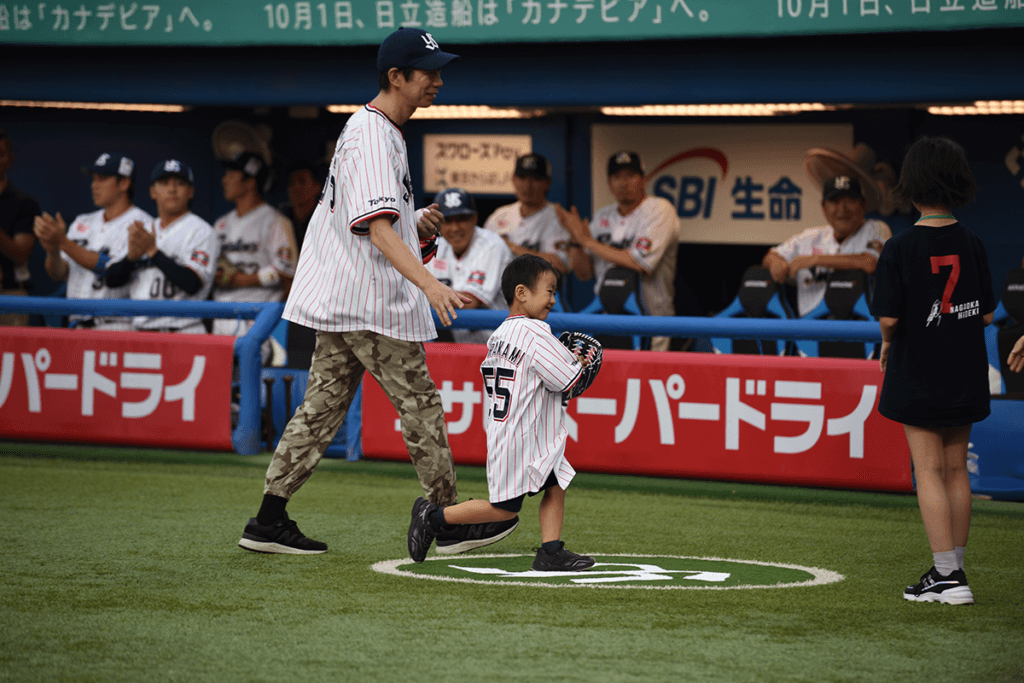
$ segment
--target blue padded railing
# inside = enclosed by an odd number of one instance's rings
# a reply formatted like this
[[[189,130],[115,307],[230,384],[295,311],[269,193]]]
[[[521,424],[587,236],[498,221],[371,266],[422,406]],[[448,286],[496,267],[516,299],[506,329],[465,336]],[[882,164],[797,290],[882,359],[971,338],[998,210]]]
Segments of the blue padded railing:
[[[232,434],[232,445],[239,454],[255,454],[260,452],[260,385],[261,363],[260,346],[271,334],[283,311],[283,303],[237,303],[202,301],[142,301],[118,299],[96,300],[62,299],[42,297],[0,296],[0,311],[15,313],[37,313],[62,315],[77,314],[128,316],[138,315],[241,319],[255,319],[254,325],[247,334],[235,340],[234,352],[239,364],[240,399],[238,424]]]
[[[879,325],[874,322],[859,321],[756,319],[734,318],[634,316],[630,315],[607,315],[551,312],[546,321],[556,331],[569,330],[628,336],[636,334],[644,336],[766,338],[790,340],[805,339],[876,342],[881,342]],[[496,329],[509,314],[503,311],[460,310],[452,326],[460,328],[483,329]]]

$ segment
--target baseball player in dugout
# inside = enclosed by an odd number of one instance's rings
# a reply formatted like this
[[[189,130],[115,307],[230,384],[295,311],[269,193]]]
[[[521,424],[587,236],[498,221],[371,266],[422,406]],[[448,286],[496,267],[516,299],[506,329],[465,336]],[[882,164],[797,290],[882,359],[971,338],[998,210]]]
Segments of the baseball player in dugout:
[[[571,251],[580,253],[584,264],[581,280],[595,279],[595,296],[599,293],[606,276],[613,267],[622,267],[641,274],[641,295],[647,311],[652,316],[675,316],[674,295],[678,248],[678,219],[672,204],[663,198],[647,196],[645,192],[645,173],[642,161],[636,152],[619,151],[609,157],[607,170],[609,187],[617,202],[596,211],[591,222],[583,221],[574,207],[569,211],[559,208],[560,216],[572,235]],[[668,351],[670,344],[670,337],[652,337],[651,351]]]
[[[150,196],[156,202],[158,217],[149,225],[139,220],[129,225],[126,249],[122,259],[110,265],[106,274],[107,286],[116,288],[128,285],[130,298],[136,300],[206,300],[212,286],[219,250],[218,240],[209,224],[189,210],[194,193],[194,176],[190,167],[175,158],[157,163],[151,174]],[[207,330],[199,318],[136,316],[133,321],[134,330],[204,334]]]
[[[34,230],[46,252],[45,270],[54,281],[67,281],[67,299],[117,299],[130,297],[127,286],[116,288],[107,286],[105,279],[107,268],[114,258],[122,258],[127,251],[129,226],[138,221],[149,226],[153,218],[134,204],[135,165],[131,158],[115,153],[103,153],[86,170],[91,176],[92,200],[99,210],[77,216],[68,227],[59,211],[54,217],[45,212],[35,219]],[[131,328],[131,321],[123,318],[70,315],[71,327],[126,330]]]
[[[815,309],[824,297],[829,274],[834,270],[860,270],[873,275],[884,243],[892,234],[888,225],[880,220],[866,218],[866,213],[880,211],[887,216],[893,209],[890,175],[895,175],[887,163],[876,163],[875,154],[867,145],[859,144],[850,155],[823,148],[809,149],[804,163],[805,171],[813,182],[822,187],[822,210],[828,225],[805,230],[780,245],[769,250],[761,262],[776,282],[795,281],[797,289],[797,307],[799,316],[803,316]]]
[[[428,268],[437,279],[453,288],[470,301],[464,307],[496,310],[509,310],[501,289],[501,274],[513,257],[504,240],[494,233],[477,226],[478,215],[474,199],[462,188],[449,188],[438,193],[434,200],[444,217],[435,257],[428,263]],[[462,343],[486,343],[493,330],[453,329],[451,341]]]
[[[586,266],[580,256],[569,249],[570,236],[558,212],[560,205],[547,201],[547,194],[551,186],[552,170],[550,162],[541,154],[531,153],[519,157],[516,161],[512,181],[517,202],[497,208],[486,220],[484,227],[504,238],[513,255],[532,254],[542,257],[550,263],[561,276],[574,271],[580,279],[591,279],[580,275]]]
[[[15,188],[10,182],[7,174],[15,159],[13,144],[4,130],[0,128],[0,295],[27,295],[26,284],[31,276],[27,264],[36,240],[33,230],[33,219],[40,214],[39,205],[33,198]],[[29,314],[0,313],[0,326],[28,326]]]
[[[251,152],[242,151],[221,163],[226,167],[222,182],[225,198],[237,207],[216,221],[213,228],[220,244],[213,294],[214,300],[230,302],[272,302],[282,300],[294,277],[297,254],[292,224],[284,215],[263,200],[261,190],[267,181],[269,170],[263,158]],[[214,319],[213,330],[215,334],[243,336],[255,322],[230,319]],[[268,360],[270,347],[268,342],[264,349],[264,363]]]
[[[526,497],[544,492],[539,512],[542,541],[531,568],[535,571],[582,571],[596,564],[593,558],[567,551],[561,538],[566,491],[575,473],[564,454],[569,431],[564,427],[565,404],[588,388],[600,370],[601,348],[597,341],[583,334],[566,332],[557,340],[545,321],[555,302],[558,278],[551,263],[535,255],[522,255],[513,260],[502,274],[502,292],[509,305],[510,315],[488,340],[488,352],[480,368],[487,396],[484,419],[487,441],[488,500],[471,500],[452,506],[437,505],[420,497],[414,502],[407,539],[409,553],[414,562],[423,562],[435,536],[449,525],[505,521],[516,517]]]
[[[325,553],[328,545],[304,536],[286,512],[286,504],[312,473],[342,423],[365,370],[370,373],[399,411],[402,435],[427,499],[446,507],[457,502],[456,481],[441,398],[427,369],[423,343],[436,337],[431,307],[446,327],[469,300],[433,276],[424,264],[432,258],[443,217],[436,204],[416,212],[406,144],[400,127],[421,107],[430,107],[442,86],[441,69],[457,56],[443,51],[427,31],[404,27],[388,36],[377,50],[378,95],[350,117],[338,141],[318,207],[311,218],[284,313],[285,319],[318,330],[304,401],[286,427],[267,472],[262,505],[244,529],[238,546],[255,552],[300,554]],[[516,516],[501,522],[443,529],[438,543],[453,554],[492,543],[509,534],[519,522]]]

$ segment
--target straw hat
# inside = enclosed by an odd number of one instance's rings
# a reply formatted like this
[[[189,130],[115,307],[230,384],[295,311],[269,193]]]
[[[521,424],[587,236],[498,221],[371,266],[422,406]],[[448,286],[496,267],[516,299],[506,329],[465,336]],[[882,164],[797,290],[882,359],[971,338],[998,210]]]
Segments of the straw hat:
[[[887,162],[878,162],[875,152],[866,144],[858,143],[848,155],[828,148],[812,148],[805,154],[804,169],[808,177],[821,189],[827,181],[838,175],[849,174],[855,175],[860,181],[866,204],[866,212],[876,212],[888,216],[896,209],[892,190],[896,183],[897,177],[894,168]]]

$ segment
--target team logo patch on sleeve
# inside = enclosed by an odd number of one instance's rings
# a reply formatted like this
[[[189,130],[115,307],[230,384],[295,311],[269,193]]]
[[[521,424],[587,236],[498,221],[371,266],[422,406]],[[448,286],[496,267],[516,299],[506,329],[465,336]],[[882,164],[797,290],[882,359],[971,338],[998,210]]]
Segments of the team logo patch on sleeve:
[[[210,262],[210,258],[209,254],[203,251],[199,250],[194,250],[191,256],[191,260],[197,263],[202,266],[207,266]]]
[[[636,245],[638,251],[643,254],[649,254],[652,248],[652,243],[650,239],[646,237],[642,237],[637,240]]]
[[[78,232],[87,232],[88,228],[87,224],[81,223],[76,223],[76,228]]]
[[[468,277],[466,282],[482,285],[486,277],[486,272],[478,270],[476,271],[472,271]]]

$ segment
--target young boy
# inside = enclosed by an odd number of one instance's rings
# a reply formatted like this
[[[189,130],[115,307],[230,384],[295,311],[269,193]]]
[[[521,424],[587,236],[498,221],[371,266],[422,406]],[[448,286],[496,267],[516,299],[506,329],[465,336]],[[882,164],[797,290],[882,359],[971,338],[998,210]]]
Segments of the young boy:
[[[488,340],[488,354],[480,367],[488,400],[485,416],[489,501],[473,500],[442,508],[419,497],[414,504],[408,535],[409,554],[417,562],[423,562],[436,534],[448,525],[506,521],[517,515],[526,496],[545,491],[539,510],[543,542],[531,567],[535,571],[582,571],[594,565],[595,559],[567,551],[560,539],[566,490],[575,473],[564,455],[567,433],[563,423],[564,411],[562,394],[571,390],[585,372],[579,360],[551,334],[550,327],[544,322],[555,302],[557,275],[549,261],[527,253],[512,260],[502,275],[502,292],[509,305],[510,315]]]

